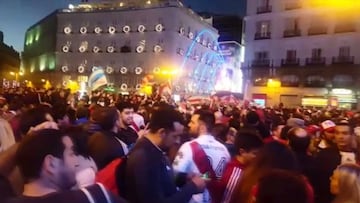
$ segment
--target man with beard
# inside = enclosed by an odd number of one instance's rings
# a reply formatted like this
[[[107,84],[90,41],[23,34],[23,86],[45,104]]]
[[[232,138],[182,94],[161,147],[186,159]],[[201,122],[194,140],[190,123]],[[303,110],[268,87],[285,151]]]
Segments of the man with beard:
[[[215,124],[215,117],[212,112],[204,110],[197,110],[192,116],[189,126],[189,132],[197,137],[197,138],[182,145],[173,164],[175,171],[180,174],[184,173],[189,174],[201,174],[205,177],[210,179],[207,189],[202,194],[194,195],[190,202],[193,203],[208,203],[217,201],[220,198],[218,193],[219,189],[217,184],[217,180],[221,179],[225,167],[230,159],[230,155],[226,147],[218,141],[215,138],[210,132],[212,131]]]
[[[187,202],[191,199],[192,195],[203,191],[206,185],[205,180],[204,180],[198,176],[189,177],[189,181],[182,187],[178,190],[175,184],[175,180],[172,168],[165,154],[166,151],[175,143],[179,136],[183,131],[182,119],[180,114],[170,107],[161,107],[161,108],[153,112],[149,125],[149,133],[147,134],[137,142],[128,157],[126,164],[124,179],[125,191],[120,191],[129,202],[136,203],[183,203]]]
[[[76,173],[78,169],[79,163],[78,157],[74,150],[74,143],[70,137],[58,130],[52,129],[43,129],[26,136],[19,146],[17,152],[17,163],[25,180],[24,190],[22,196],[13,199],[9,199],[6,203],[57,203],[68,202],[77,203],[106,202],[124,202],[113,196],[101,185],[97,184],[89,187],[71,191],[70,189],[76,185]]]
[[[345,120],[338,122],[334,128],[334,146],[326,148],[320,151],[317,155],[315,159],[316,167],[316,178],[314,181],[314,186],[316,197],[317,197],[316,202],[319,203],[325,203],[332,202],[334,196],[330,193],[330,178],[332,175],[334,170],[341,164],[354,164],[359,163],[359,156],[357,150],[353,148],[353,143],[355,136],[354,132],[354,128]]]
[[[119,125],[119,131],[118,135],[121,140],[126,144],[129,150],[133,147],[138,138],[138,135],[135,130],[134,130],[130,127],[133,122],[134,108],[132,104],[128,102],[121,102],[116,105],[119,111],[120,122]]]

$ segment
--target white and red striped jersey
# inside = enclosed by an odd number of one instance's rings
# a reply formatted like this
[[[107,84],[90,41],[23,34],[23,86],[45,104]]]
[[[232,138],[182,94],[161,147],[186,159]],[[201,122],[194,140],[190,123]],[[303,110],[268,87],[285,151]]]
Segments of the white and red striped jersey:
[[[235,158],[229,162],[225,168],[221,181],[222,190],[222,194],[223,194],[221,203],[229,203],[231,199],[233,193],[237,185],[239,179],[241,175],[244,168],[244,165],[243,165]]]
[[[230,155],[226,147],[212,136],[210,135],[202,135],[197,138],[191,141],[185,143],[181,146],[173,164],[174,169],[176,172],[187,173],[192,173],[199,174],[200,172],[193,159],[193,154],[192,149],[190,144],[193,142],[197,142],[201,147],[204,151],[207,156],[218,179],[222,177],[226,165],[230,159]],[[206,189],[202,194],[194,195],[189,203],[211,203],[211,198],[209,193]]]

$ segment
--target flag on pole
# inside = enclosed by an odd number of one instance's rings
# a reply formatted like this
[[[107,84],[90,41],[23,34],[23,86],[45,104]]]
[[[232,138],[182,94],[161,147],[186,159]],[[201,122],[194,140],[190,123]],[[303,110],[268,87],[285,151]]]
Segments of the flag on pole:
[[[91,90],[93,91],[104,85],[108,84],[108,82],[105,74],[103,69],[98,67],[97,68],[90,76],[88,82],[88,84]]]

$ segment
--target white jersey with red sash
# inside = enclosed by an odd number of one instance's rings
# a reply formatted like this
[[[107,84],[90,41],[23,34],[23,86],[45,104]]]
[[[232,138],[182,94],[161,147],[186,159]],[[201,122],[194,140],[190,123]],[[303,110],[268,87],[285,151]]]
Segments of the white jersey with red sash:
[[[215,139],[212,135],[202,135],[195,139],[185,143],[181,146],[173,164],[174,169],[176,172],[202,174],[206,171],[212,179],[221,179],[224,169],[226,165],[230,159],[230,155],[226,147]],[[193,203],[208,203],[212,202],[210,194],[208,190],[201,194],[195,195],[194,194],[190,202]],[[207,160],[198,160],[201,159],[206,159],[202,157],[207,157]],[[208,187],[210,191],[212,189]],[[211,169],[206,169],[211,167]]]

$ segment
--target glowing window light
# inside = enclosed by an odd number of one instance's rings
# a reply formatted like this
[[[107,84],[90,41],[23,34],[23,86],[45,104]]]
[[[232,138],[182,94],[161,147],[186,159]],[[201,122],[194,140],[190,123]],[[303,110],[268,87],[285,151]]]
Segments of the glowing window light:
[[[40,27],[37,27],[36,30],[35,37],[35,41],[38,41],[40,37]]]
[[[46,55],[44,55],[40,57],[40,61],[39,68],[40,71],[44,71],[46,67],[46,64],[47,60]]]
[[[345,9],[358,10],[360,7],[360,3],[359,1],[349,0],[311,0],[307,2],[308,6],[313,7],[320,7],[325,8],[338,9],[340,10]]]
[[[56,65],[54,57],[52,57],[48,60],[48,64],[49,70],[54,70]]]
[[[31,63],[30,67],[30,71],[32,74],[35,70],[35,62],[34,59]]]
[[[33,43],[34,37],[32,31],[30,32],[29,33],[27,37],[27,41],[28,43],[26,44],[31,45]]]
[[[269,79],[267,82],[267,87],[274,88],[282,87],[281,86],[281,82],[278,80],[273,79]]]

